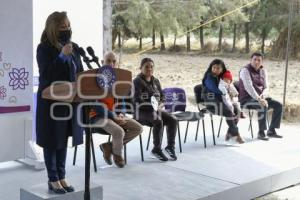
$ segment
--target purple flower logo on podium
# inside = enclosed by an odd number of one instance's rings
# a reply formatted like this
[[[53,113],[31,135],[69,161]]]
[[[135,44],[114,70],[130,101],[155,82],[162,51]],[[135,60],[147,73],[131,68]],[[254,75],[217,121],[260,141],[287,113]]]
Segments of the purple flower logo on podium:
[[[30,72],[25,71],[25,68],[13,68],[11,72],[9,72],[10,81],[9,82],[9,86],[10,86],[14,89],[12,90],[17,90],[18,88],[24,90],[27,85],[28,87],[29,83],[28,79],[29,73]]]
[[[6,91],[7,91],[5,87],[4,86],[0,86],[0,99],[3,100],[4,100],[4,99],[7,95],[6,96]]]
[[[112,67],[108,65],[107,65],[100,67],[97,73],[97,83],[99,87],[106,88],[111,88],[113,84],[116,80],[116,75]]]

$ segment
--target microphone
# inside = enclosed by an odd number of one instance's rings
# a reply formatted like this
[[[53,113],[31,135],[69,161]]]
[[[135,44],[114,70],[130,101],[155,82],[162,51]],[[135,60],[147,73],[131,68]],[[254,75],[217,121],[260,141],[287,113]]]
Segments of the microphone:
[[[86,56],[86,53],[82,47],[80,47],[79,49],[78,47],[78,52],[83,59],[83,60],[86,64],[89,69],[93,69],[91,65],[90,64],[91,60]]]
[[[101,65],[99,63],[99,59],[96,55],[95,57],[95,53],[92,47],[90,46],[86,48],[87,51],[92,58],[91,62],[92,61],[95,62],[100,69]]]

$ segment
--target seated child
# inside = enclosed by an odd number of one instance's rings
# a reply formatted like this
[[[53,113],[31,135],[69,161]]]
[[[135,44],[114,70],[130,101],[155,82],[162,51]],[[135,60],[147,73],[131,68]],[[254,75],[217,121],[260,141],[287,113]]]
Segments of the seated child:
[[[245,117],[241,109],[240,104],[238,101],[238,94],[239,94],[237,90],[233,84],[233,78],[232,74],[228,69],[223,75],[221,80],[220,80],[218,88],[225,95],[222,95],[222,98],[225,105],[234,113],[234,108],[238,109],[237,110],[237,113],[240,113],[240,118],[245,118]]]

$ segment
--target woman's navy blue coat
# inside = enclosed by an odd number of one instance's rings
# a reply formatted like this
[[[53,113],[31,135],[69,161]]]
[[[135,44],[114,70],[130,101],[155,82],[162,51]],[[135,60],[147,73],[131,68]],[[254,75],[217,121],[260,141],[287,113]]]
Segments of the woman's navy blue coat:
[[[57,101],[43,99],[41,96],[43,90],[49,86],[55,81],[75,81],[75,73],[73,72],[72,63],[65,62],[59,57],[60,51],[49,43],[45,42],[44,43],[40,43],[37,49],[37,59],[39,71],[39,85],[37,95],[36,125],[37,143],[40,147],[46,148],[59,149],[67,147],[68,136],[73,136],[73,145],[78,145],[83,143],[83,129],[77,122],[77,109],[78,103],[72,103],[73,113],[72,118],[68,120],[55,120],[50,117],[50,106]],[[53,114],[57,117],[66,117],[70,114],[68,106],[58,106],[53,108]],[[76,73],[83,71],[83,67],[80,58],[79,53],[74,49],[72,56],[74,62],[76,66]],[[77,45],[74,42],[73,45]],[[82,113],[80,117],[82,118]]]

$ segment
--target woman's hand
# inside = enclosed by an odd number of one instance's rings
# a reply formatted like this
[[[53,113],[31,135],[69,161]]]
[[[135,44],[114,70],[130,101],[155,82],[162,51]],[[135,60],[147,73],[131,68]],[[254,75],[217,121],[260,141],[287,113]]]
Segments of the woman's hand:
[[[73,47],[72,43],[69,43],[63,46],[61,51],[64,55],[68,56],[72,54],[73,51]]]

